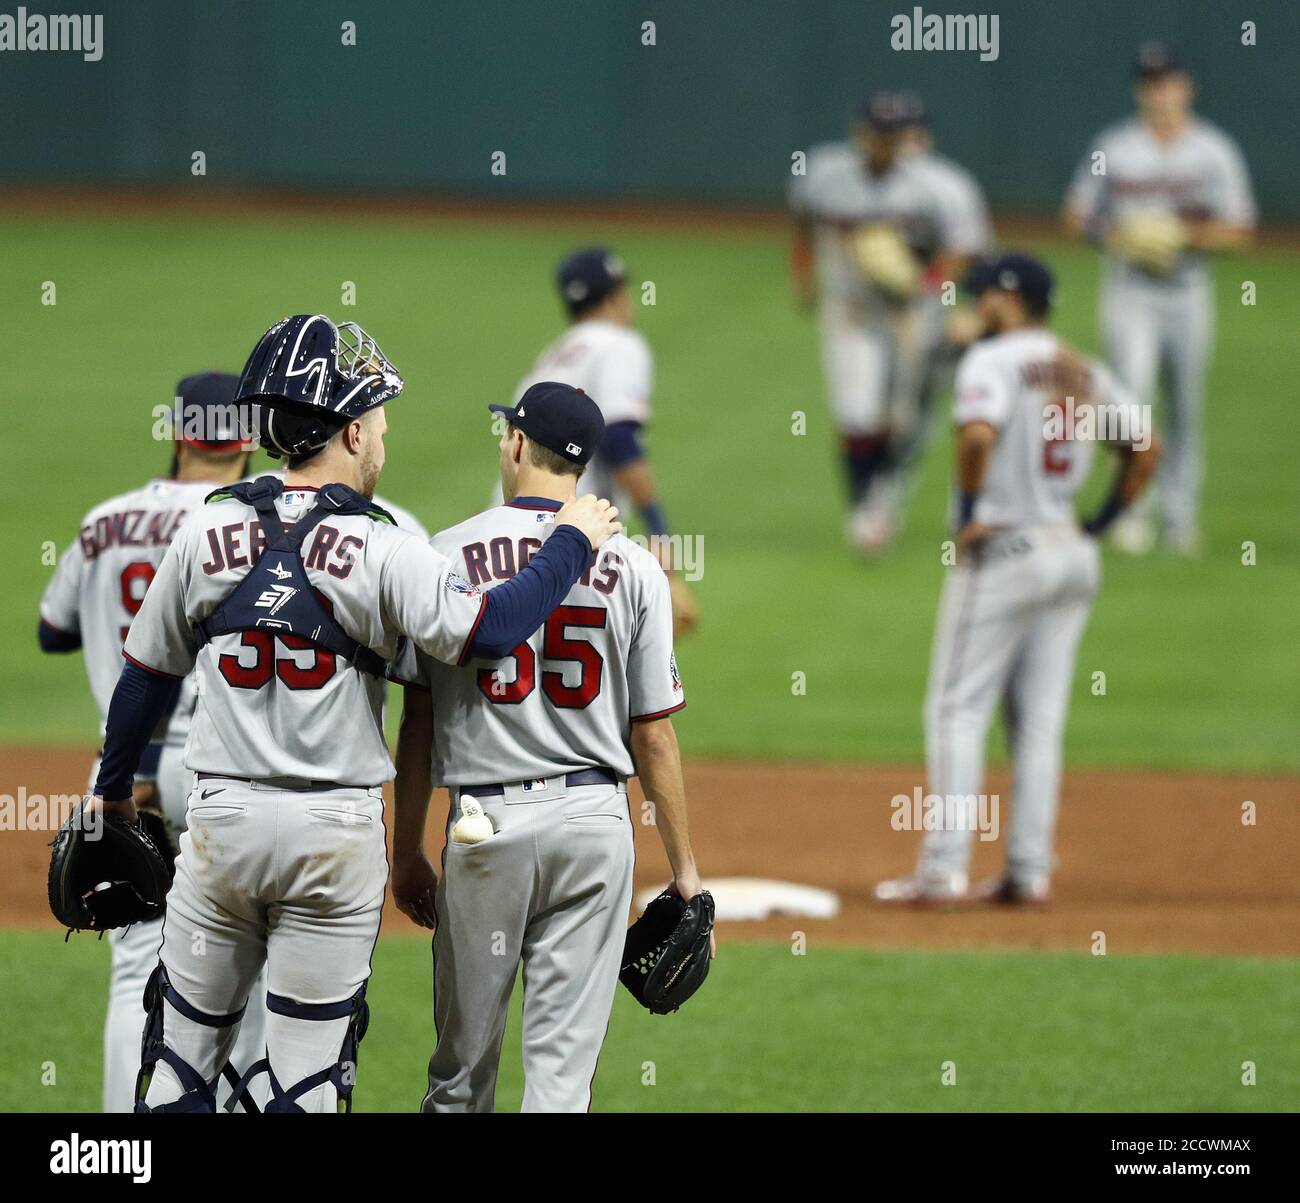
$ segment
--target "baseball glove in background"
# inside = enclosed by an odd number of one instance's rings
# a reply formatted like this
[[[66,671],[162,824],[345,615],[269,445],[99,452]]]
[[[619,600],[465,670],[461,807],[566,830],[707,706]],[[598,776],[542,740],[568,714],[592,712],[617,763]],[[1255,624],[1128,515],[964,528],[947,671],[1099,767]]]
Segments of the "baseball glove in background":
[[[1130,262],[1155,274],[1164,275],[1171,271],[1188,242],[1188,231],[1184,222],[1175,214],[1156,211],[1134,213],[1117,223],[1107,241],[1111,249]]]
[[[714,924],[714,901],[709,891],[702,891],[687,902],[670,886],[648,904],[645,911],[627,931],[620,980],[638,1002],[656,1015],[674,1012],[699,989],[708,973],[710,962],[710,939]]]
[[[920,268],[916,257],[897,228],[887,224],[873,224],[862,227],[852,234],[853,254],[868,280],[889,297],[897,301],[907,301],[917,293],[920,280]]]
[[[161,853],[142,827],[113,815],[87,816],[84,804],[71,814],[54,838],[47,886],[50,908],[56,919],[71,930],[107,930],[161,917],[174,870],[171,860]]]

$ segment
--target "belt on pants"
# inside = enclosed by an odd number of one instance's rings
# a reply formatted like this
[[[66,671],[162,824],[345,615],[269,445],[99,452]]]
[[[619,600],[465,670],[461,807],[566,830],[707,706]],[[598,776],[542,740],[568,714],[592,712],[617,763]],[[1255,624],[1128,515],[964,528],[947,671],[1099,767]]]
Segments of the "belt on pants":
[[[565,774],[564,781],[567,788],[605,784],[614,785],[618,784],[618,779],[611,769],[601,767],[582,770]],[[470,786],[466,785],[454,787],[459,791],[476,798],[504,795],[508,786],[526,786],[531,782],[511,782]],[[537,779],[543,781],[548,781],[553,779]]]
[[[303,791],[320,792],[338,790],[367,790],[379,787],[371,786],[350,785],[333,781],[304,779],[293,777],[248,778],[230,774],[201,771],[196,773],[197,780],[209,780],[218,779],[234,781],[251,786],[292,791]]]

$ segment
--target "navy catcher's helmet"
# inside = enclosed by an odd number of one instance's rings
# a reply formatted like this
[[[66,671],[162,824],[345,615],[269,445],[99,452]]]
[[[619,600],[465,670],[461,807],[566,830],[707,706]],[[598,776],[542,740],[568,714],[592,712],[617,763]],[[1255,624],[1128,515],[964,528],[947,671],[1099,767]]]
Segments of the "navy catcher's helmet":
[[[293,315],[277,323],[262,336],[243,369],[235,401],[255,403],[266,409],[261,432],[262,447],[273,457],[307,455],[321,449],[341,426],[400,394],[404,380],[382,352],[375,341],[355,323],[334,324],[327,316],[319,315]]]

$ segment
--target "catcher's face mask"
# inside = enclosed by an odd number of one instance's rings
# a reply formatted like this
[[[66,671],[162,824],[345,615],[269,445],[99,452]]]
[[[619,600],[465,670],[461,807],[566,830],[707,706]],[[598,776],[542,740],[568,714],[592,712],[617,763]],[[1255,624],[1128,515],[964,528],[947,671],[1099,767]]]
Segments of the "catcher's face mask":
[[[339,427],[399,395],[405,382],[372,337],[354,322],[336,325],[325,315],[295,315],[282,320],[265,333],[251,354],[241,377],[236,400],[258,402],[265,410],[261,444],[273,457],[301,455],[320,449]]]

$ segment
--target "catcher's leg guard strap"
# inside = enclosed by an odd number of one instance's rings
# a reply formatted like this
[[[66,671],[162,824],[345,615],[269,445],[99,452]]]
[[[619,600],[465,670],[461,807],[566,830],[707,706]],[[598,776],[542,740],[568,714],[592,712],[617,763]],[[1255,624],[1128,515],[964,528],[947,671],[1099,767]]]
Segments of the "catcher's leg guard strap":
[[[230,1027],[242,1018],[245,1008],[228,1015],[214,1015],[199,1010],[182,997],[171,985],[164,965],[160,962],[147,982],[144,998],[147,1016],[142,1045],[141,1069],[137,1081],[135,1110],[140,1113],[157,1112],[195,1112],[216,1113],[215,1077],[210,1083],[192,1066],[166,1045],[164,1037],[164,1003],[170,1004],[176,1011],[190,1021],[212,1028]],[[155,1065],[160,1061],[170,1066],[184,1090],[179,1100],[149,1108],[145,1100]]]
[[[267,1113],[302,1112],[298,1099],[324,1083],[333,1083],[338,1095],[338,1110],[350,1113],[358,1047],[367,1030],[369,1011],[365,1000],[366,982],[348,998],[334,1003],[306,1004],[268,991],[266,998],[268,1011],[291,1018],[313,1021],[328,1021],[347,1018],[348,1023],[336,1062],[284,1088],[267,1061],[261,1061],[245,1076],[236,1092],[236,1097],[243,1094],[250,1080],[265,1067],[272,1093],[265,1109]]]

